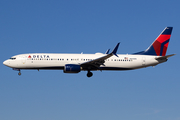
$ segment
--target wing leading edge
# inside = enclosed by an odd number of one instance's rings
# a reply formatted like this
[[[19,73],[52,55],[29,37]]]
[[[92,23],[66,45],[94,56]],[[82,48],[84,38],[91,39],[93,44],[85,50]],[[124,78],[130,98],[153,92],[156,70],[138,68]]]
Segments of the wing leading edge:
[[[118,57],[118,55],[116,54],[120,43],[119,42],[111,53],[99,58],[86,62],[85,62],[79,65],[84,69],[87,70],[99,69],[100,65],[104,65],[105,66],[104,64],[106,59],[107,59],[114,55]],[[107,53],[110,51],[106,52]]]

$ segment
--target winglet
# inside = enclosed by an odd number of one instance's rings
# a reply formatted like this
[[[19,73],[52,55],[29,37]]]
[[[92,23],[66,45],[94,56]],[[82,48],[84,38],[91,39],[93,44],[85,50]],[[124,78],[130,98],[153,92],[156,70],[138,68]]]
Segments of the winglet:
[[[109,54],[110,49],[108,49],[105,53],[105,54]]]
[[[120,43],[119,42],[111,53],[118,57],[118,55],[116,53],[118,49]]]

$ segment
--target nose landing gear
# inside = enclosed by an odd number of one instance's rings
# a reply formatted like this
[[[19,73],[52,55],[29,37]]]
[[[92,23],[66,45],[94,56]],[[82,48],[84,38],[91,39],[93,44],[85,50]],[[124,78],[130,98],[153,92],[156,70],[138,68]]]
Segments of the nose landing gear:
[[[93,75],[93,73],[89,71],[88,70],[87,77],[92,77]]]
[[[21,72],[20,69],[18,74],[20,77],[21,73]]]
[[[13,70],[18,71],[20,72],[18,74],[20,77],[21,73],[20,69],[13,68]]]

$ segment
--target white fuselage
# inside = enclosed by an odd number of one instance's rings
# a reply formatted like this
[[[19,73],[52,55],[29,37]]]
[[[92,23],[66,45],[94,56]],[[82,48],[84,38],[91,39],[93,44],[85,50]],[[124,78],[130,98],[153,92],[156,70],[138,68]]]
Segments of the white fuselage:
[[[137,53],[131,54],[118,54],[117,56],[117,51],[120,43],[117,43],[117,44],[113,50],[109,53],[110,49],[107,50],[105,54],[100,53],[92,54],[56,54],[48,53],[22,54],[14,56],[7,60],[3,62],[3,64],[14,69],[19,71],[18,75],[21,75],[20,69],[54,69],[64,70],[64,73],[78,73],[83,70],[88,72],[86,77],[90,77],[94,74],[90,71],[99,70],[129,70],[142,68],[150,66],[154,66],[160,63],[165,62],[167,61],[169,57],[173,56],[176,54],[166,55],[166,53],[171,35],[172,29],[174,28],[170,27],[166,27],[163,31],[147,49],[143,51]]]
[[[94,54],[60,54],[40,53],[36,53],[34,54],[22,54],[11,57],[12,58],[7,60],[2,63],[9,67],[17,69],[64,69],[64,66],[67,64],[81,64],[101,57],[107,54],[98,53]],[[154,58],[157,58],[161,56],[140,55],[134,55],[122,54],[118,54],[118,57],[114,56],[110,57],[111,58],[106,59],[104,65],[100,65],[101,70],[128,70],[141,68],[150,66],[154,66],[165,61],[158,61]]]

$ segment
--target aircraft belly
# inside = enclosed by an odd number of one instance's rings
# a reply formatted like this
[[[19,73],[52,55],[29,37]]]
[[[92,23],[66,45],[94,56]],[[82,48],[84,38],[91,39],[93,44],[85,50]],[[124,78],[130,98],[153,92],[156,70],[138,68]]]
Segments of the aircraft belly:
[[[49,61],[32,61],[30,63],[29,61],[26,65],[26,68],[29,69],[63,69],[64,67],[64,63],[61,62],[61,63]],[[21,69],[23,69],[22,67]]]
[[[119,62],[112,64],[113,63],[105,64],[105,66],[101,66],[102,69],[109,70],[129,70],[136,69],[140,67],[142,67],[142,66],[141,62],[135,61],[137,62],[127,61],[125,62]]]

